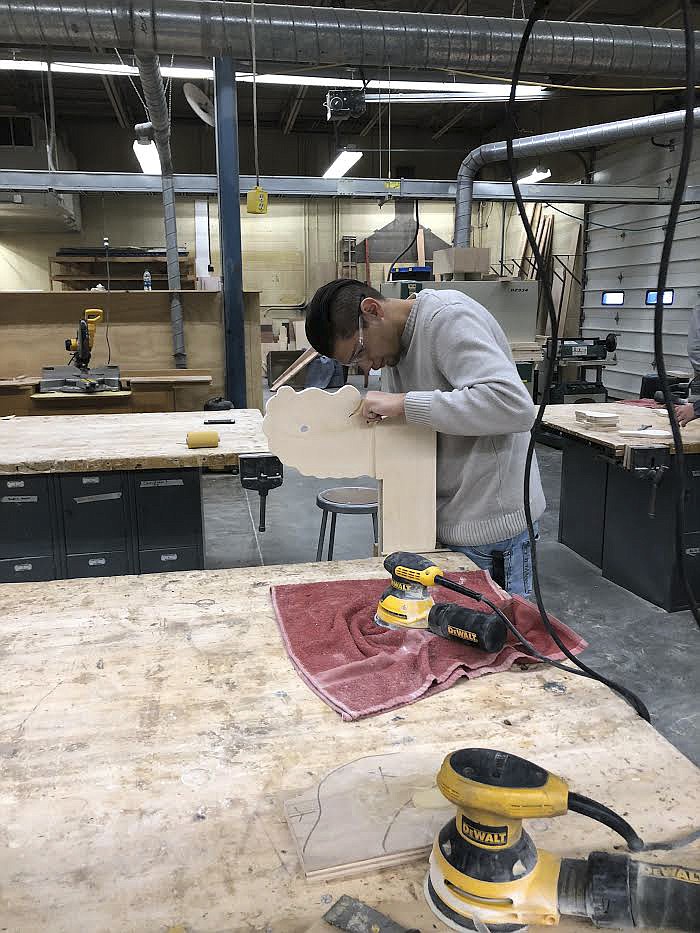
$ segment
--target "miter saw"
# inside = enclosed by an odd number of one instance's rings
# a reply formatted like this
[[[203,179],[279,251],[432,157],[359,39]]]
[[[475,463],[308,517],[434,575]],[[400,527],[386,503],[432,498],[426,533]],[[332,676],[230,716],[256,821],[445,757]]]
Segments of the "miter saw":
[[[44,367],[42,371],[39,392],[44,393],[58,392],[69,393],[86,393],[118,391],[120,387],[120,373],[118,365],[111,365],[90,369],[89,365],[95,338],[96,325],[103,320],[103,311],[99,309],[87,309],[79,323],[76,337],[65,340],[65,349],[73,354],[68,365]]]

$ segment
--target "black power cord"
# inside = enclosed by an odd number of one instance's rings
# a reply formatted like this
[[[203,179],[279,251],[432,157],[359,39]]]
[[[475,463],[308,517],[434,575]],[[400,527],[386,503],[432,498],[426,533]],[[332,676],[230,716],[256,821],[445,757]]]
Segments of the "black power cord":
[[[417,198],[415,201],[415,208],[416,224],[414,234],[412,239],[403,251],[394,259],[389,268],[389,271],[387,277],[387,282],[391,281],[391,277],[393,269],[396,264],[413,246],[416,243],[420,229],[419,208],[419,202]]]
[[[507,106],[507,113],[511,124],[507,139],[508,167],[517,207],[532,251],[542,288],[552,336],[552,351],[547,359],[545,384],[542,399],[536,415],[527,452],[524,479],[524,506],[531,552],[534,593],[543,626],[565,656],[577,666],[585,676],[603,683],[626,700],[644,720],[650,721],[649,711],[641,699],[629,689],[604,676],[574,656],[560,638],[553,626],[544,606],[540,584],[536,548],[536,540],[530,502],[530,481],[535,448],[535,436],[542,422],[549,399],[555,361],[558,353],[558,327],[551,289],[545,273],[544,261],[528,218],[517,178],[513,146],[513,140],[518,127],[515,121],[515,99],[527,45],[535,24],[549,6],[549,0],[536,0],[526,24],[520,43],[512,76],[510,94]]]
[[[700,611],[688,577],[684,541],[684,508],[687,492],[685,461],[682,438],[666,369],[663,346],[663,322],[664,312],[663,299],[674,236],[686,183],[692,150],[694,124],[695,86],[695,40],[689,0],[681,0],[685,38],[685,62],[686,74],[685,115],[682,138],[682,147],[677,177],[666,227],[658,273],[657,294],[654,317],[654,349],[656,366],[672,431],[675,453],[672,459],[678,490],[676,505],[676,555],[680,578],[686,592],[695,623],[700,627]]]

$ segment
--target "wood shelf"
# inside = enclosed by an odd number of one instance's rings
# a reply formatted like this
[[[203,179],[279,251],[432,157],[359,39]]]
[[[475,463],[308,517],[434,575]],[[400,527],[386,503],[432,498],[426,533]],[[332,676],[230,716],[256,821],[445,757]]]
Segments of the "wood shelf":
[[[167,256],[132,256],[122,257],[109,255],[109,265],[106,258],[100,255],[84,256],[63,256],[56,255],[48,257],[50,286],[52,292],[57,284],[59,291],[87,291],[97,282],[114,284],[143,283],[143,273],[150,270],[152,282],[167,283],[167,275],[165,269]],[[182,290],[193,290],[195,286],[195,274],[194,259],[188,254],[179,256]]]

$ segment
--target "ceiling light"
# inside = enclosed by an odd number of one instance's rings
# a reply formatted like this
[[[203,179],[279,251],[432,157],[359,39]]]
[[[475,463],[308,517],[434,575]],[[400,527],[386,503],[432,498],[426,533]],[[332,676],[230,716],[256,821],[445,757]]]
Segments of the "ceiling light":
[[[133,146],[133,150],[139,162],[142,172],[149,175],[162,175],[161,163],[155,143],[151,141],[146,145],[134,139]]]
[[[349,170],[352,166],[356,164],[363,155],[363,151],[351,150],[343,150],[323,175],[323,178],[332,179],[343,177]]]
[[[518,184],[533,184],[551,177],[551,170],[535,168],[531,173],[519,179],[518,180]]]
[[[375,91],[386,99],[385,91],[441,92],[448,95],[466,94],[470,100],[475,97],[486,101],[508,99],[510,92],[510,82],[459,82],[411,81],[374,79],[368,82],[365,89],[369,91]],[[310,87],[364,88],[363,80],[314,75],[261,74],[256,77],[256,83],[283,86]],[[56,61],[51,63],[51,70],[55,73],[131,76],[139,75],[136,66],[120,63]],[[186,80],[213,80],[213,69],[204,67],[162,65],[161,70],[163,77]],[[48,65],[44,60],[0,59],[0,70],[17,71],[48,71]],[[547,89],[540,86],[522,86],[517,89],[518,98],[542,97],[547,95]],[[236,72],[236,81],[243,83],[253,83],[252,72]]]

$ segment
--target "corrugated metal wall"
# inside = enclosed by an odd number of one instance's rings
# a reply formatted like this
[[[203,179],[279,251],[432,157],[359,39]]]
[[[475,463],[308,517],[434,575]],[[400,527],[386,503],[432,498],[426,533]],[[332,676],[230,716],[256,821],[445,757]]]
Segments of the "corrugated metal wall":
[[[604,370],[604,382],[613,398],[638,397],[642,375],[653,371],[653,307],[645,304],[646,290],[655,288],[664,233],[663,227],[668,215],[668,206],[624,205],[592,205],[588,214],[585,287],[583,299],[583,336],[601,336],[614,331],[618,336],[617,364]],[[700,206],[690,205],[681,210],[669,271],[667,287],[675,290],[673,305],[665,309],[664,344],[667,369],[689,371],[686,347],[689,314],[700,295]],[[594,183],[656,185],[672,190],[675,183],[680,153],[680,144],[673,152],[653,145],[650,141],[634,141],[601,150],[596,156]],[[700,134],[696,134],[688,184],[700,184]],[[623,289],[625,298],[623,307],[601,306],[602,291]]]

